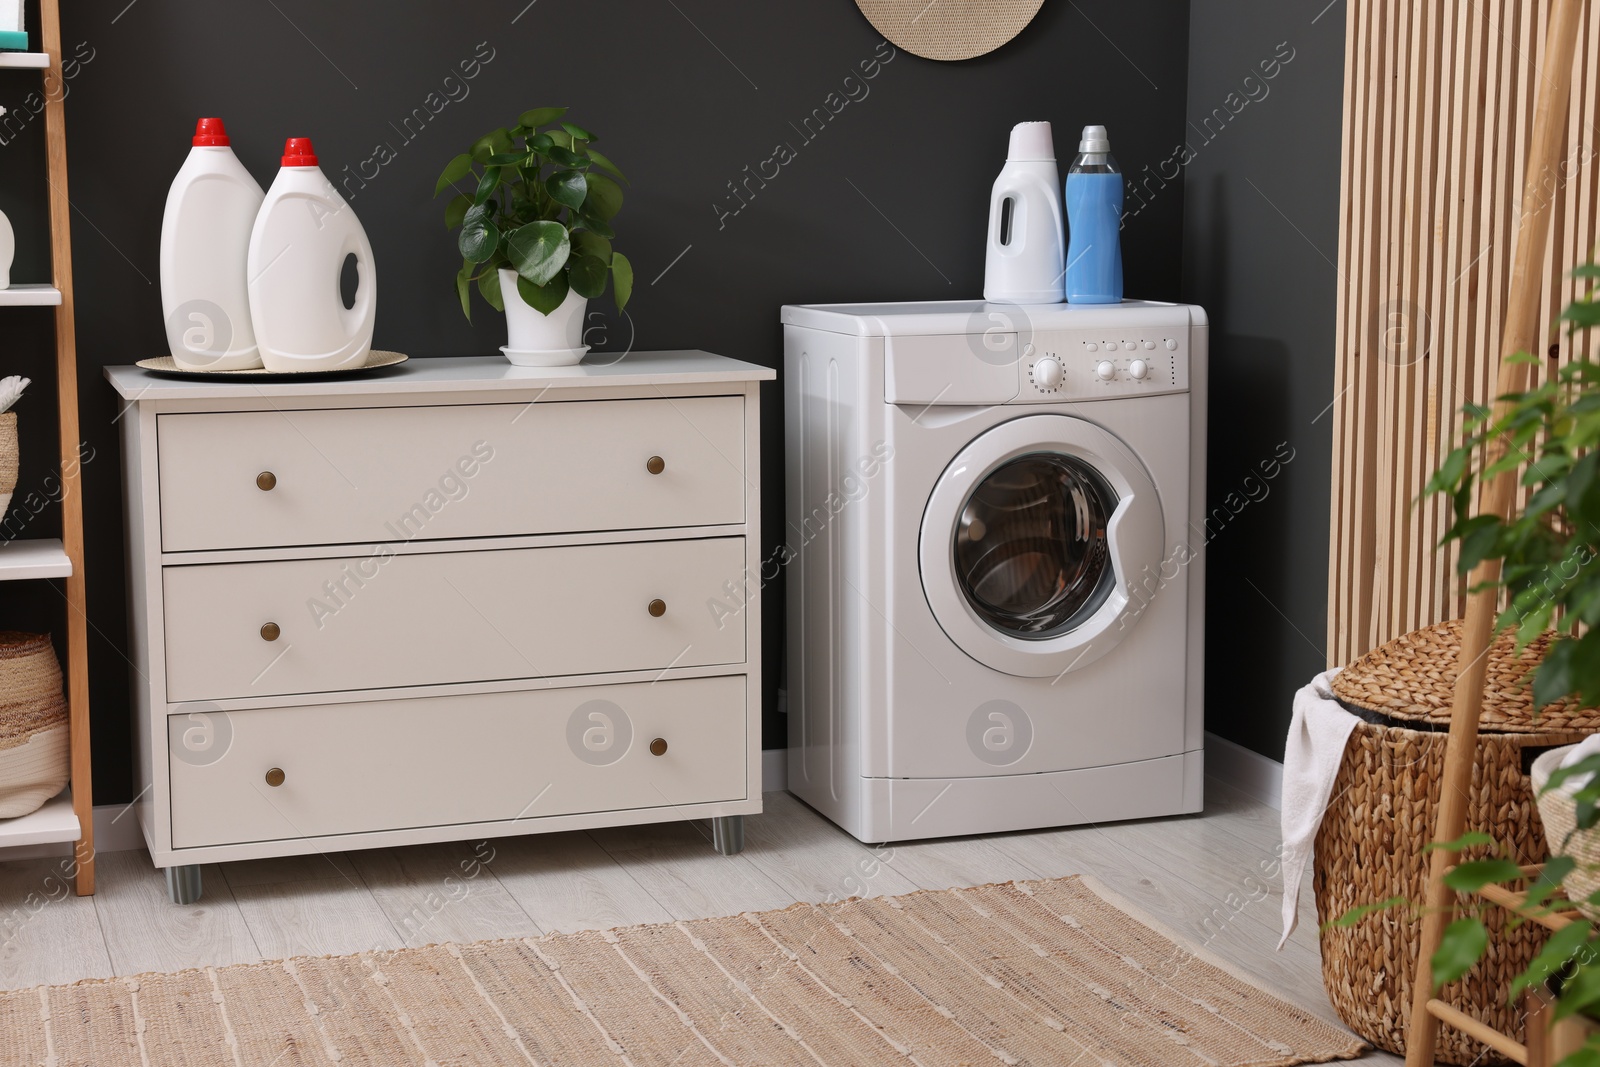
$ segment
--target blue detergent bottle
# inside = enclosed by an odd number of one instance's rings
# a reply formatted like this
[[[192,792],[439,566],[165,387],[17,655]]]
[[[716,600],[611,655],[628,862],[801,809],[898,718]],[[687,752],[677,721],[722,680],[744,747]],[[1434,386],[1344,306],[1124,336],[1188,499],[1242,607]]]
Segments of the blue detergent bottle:
[[[1084,127],[1078,153],[1065,180],[1065,197],[1069,234],[1064,296],[1069,303],[1090,304],[1118,303],[1122,300],[1123,284],[1120,229],[1124,195],[1123,180],[1110,151],[1106,127],[1097,125]]]

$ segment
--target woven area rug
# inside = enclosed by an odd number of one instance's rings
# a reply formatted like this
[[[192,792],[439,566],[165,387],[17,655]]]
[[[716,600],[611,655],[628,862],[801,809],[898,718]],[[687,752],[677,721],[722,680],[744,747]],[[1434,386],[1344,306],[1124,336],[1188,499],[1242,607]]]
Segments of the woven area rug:
[[[59,1067],[245,1067],[450,1065],[780,1065],[959,1064],[1284,1065],[1346,1059],[1361,1052],[1361,1042],[1193,953],[1121,910],[1084,879],[1070,878],[916,894],[617,930],[287,961],[95,981],[0,993],[0,1046],[5,1063]]]

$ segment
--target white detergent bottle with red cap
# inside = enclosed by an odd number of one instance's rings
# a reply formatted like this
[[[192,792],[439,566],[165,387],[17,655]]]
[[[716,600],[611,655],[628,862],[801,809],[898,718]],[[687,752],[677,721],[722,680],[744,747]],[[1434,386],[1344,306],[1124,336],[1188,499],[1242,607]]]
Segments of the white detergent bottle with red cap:
[[[268,370],[278,372],[330,371],[363,366],[367,360],[374,330],[377,288],[372,248],[356,215],[319,168],[310,139],[290,138],[286,143],[281,171],[267,192],[250,237],[248,253],[249,301],[262,361]],[[354,257],[358,281],[352,305],[346,306],[339,282],[347,260]]]
[[[171,356],[181,369],[199,371],[252,369],[262,367],[252,323],[247,289],[246,260],[251,232],[265,194],[234,154],[221,118],[203,118],[198,120],[192,148],[171,186],[165,206],[160,247],[160,270],[163,313]]]

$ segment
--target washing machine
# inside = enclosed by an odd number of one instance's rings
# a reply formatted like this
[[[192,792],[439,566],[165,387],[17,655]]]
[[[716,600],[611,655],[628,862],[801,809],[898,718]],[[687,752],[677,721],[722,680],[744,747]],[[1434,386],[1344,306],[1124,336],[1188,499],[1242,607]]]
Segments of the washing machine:
[[[1201,810],[1203,763],[1203,632],[1207,323],[1199,307],[1127,300],[1118,305],[1014,306],[973,302],[784,306],[786,470],[787,665],[788,789],[862,841],[887,842],[1170,815]]]

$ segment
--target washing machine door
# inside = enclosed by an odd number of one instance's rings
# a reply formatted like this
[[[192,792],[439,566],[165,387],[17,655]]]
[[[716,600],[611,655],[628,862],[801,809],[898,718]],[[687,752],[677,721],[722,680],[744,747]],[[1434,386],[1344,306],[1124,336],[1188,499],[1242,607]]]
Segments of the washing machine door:
[[[1058,676],[1086,666],[1105,655],[1134,628],[1146,599],[1133,595],[1134,582],[1159,572],[1165,537],[1162,511],[1153,481],[1128,446],[1097,425],[1068,415],[1026,416],[991,428],[962,449],[942,474],[926,506],[920,533],[920,572],[929,607],[948,636],[970,656],[993,669],[1016,676]]]

